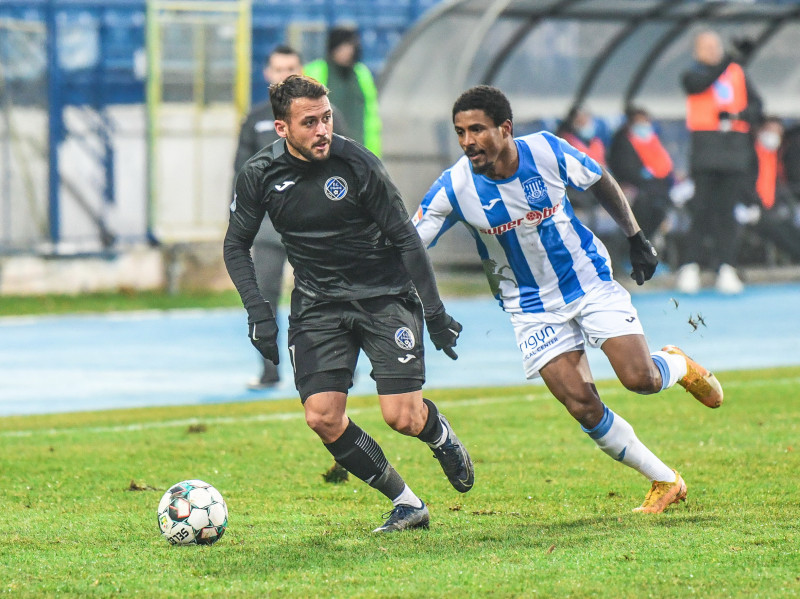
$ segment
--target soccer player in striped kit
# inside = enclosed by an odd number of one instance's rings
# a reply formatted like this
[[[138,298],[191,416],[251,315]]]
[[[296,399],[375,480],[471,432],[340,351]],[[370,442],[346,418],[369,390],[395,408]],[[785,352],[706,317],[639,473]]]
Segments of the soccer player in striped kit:
[[[586,345],[603,349],[623,386],[637,393],[651,395],[679,383],[704,405],[714,408],[722,403],[723,391],[715,376],[672,345],[651,354],[629,293],[614,280],[608,252],[600,240],[576,217],[567,195],[567,187],[584,190],[590,187],[599,201],[629,239],[633,279],[640,285],[652,277],[658,262],[656,252],[644,236],[621,189],[611,175],[596,162],[561,139],[545,131],[514,139],[512,111],[508,100],[499,89],[481,85],[465,91],[454,104],[452,114],[456,135],[465,155],[438,178],[424,198],[413,220],[425,245],[430,247],[453,225],[462,221],[473,236],[493,294],[511,318],[527,378],[540,377],[602,451],[648,478],[652,486],[638,512],[657,513],[686,497],[686,485],[680,474],[665,464],[639,440],[630,424],[603,403],[594,384],[584,349]]]

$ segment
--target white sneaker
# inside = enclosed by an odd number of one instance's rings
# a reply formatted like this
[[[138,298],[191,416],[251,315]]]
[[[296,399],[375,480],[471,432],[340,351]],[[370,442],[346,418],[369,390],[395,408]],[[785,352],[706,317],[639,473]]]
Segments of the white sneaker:
[[[678,270],[676,282],[676,289],[682,293],[689,294],[696,294],[700,289],[701,285],[700,272],[700,266],[696,263],[687,263]]]
[[[719,269],[716,281],[716,288],[720,293],[732,295],[741,293],[744,289],[744,285],[737,275],[735,268],[727,264],[722,264]]]

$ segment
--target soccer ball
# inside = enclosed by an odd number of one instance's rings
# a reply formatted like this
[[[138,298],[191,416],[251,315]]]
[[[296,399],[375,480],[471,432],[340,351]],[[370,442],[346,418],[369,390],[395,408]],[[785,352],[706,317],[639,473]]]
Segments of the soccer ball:
[[[157,510],[157,518],[160,531],[171,545],[185,545],[194,544],[211,545],[221,538],[227,528],[228,510],[225,502],[218,490],[206,482],[194,479],[180,482],[170,488],[162,497]]]

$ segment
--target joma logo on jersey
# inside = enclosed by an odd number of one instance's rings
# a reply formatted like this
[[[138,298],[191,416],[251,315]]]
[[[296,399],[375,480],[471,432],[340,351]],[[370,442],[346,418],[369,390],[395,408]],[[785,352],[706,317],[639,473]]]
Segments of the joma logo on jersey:
[[[347,183],[343,178],[336,176],[328,178],[324,185],[324,190],[327,197],[333,201],[338,201],[342,199],[347,195],[348,189]]]
[[[496,235],[500,235],[508,231],[516,228],[523,224],[534,226],[538,225],[546,219],[551,217],[561,209],[562,205],[560,202],[553,207],[546,207],[541,210],[534,210],[527,212],[525,216],[503,224],[487,229],[480,229],[481,234]]]
[[[528,203],[533,207],[535,203],[548,198],[546,186],[542,178],[538,176],[536,176],[521,183]]]

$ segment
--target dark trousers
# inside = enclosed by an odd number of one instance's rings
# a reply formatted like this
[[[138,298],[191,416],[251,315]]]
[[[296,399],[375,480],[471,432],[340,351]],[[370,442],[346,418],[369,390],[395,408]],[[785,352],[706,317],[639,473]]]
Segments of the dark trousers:
[[[632,207],[636,219],[646,237],[652,238],[666,217],[671,204],[669,193],[671,182],[665,178],[646,181],[637,188],[637,192]]]
[[[709,171],[692,174],[695,185],[695,194],[689,205],[691,220],[690,232],[686,240],[683,264],[695,262],[715,270],[722,264],[736,265],[740,231],[740,226],[734,218],[734,206],[739,203],[748,203],[753,196],[753,177],[746,173]]]
[[[762,210],[761,218],[754,228],[756,232],[765,241],[773,243],[777,249],[784,252],[795,263],[800,263],[800,229],[793,224],[793,214],[785,214],[782,206],[777,206],[770,210]]]
[[[269,243],[254,243],[252,253],[258,287],[263,297],[271,304],[273,311],[277,315],[281,292],[284,266],[286,259],[286,254],[282,245]],[[270,361],[262,358],[263,362],[263,369],[261,377],[262,382],[277,382],[279,378],[277,367]]]

